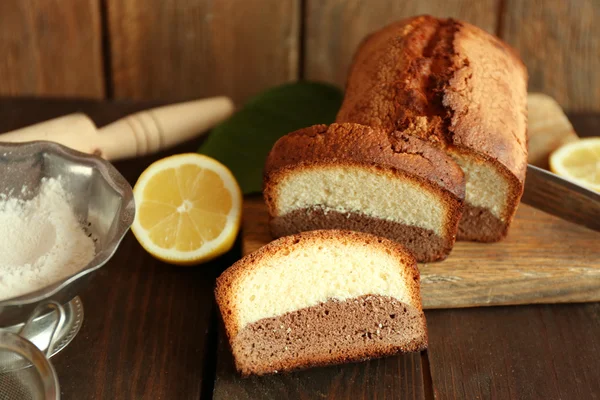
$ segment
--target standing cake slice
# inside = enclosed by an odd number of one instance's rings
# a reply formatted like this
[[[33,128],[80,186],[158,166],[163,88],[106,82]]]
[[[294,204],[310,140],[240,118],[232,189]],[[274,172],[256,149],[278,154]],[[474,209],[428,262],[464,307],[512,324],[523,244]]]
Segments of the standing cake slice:
[[[222,274],[217,280],[216,299],[223,318],[237,369],[244,375],[255,374],[259,375],[314,366],[364,360],[404,352],[419,351],[427,348],[427,328],[421,304],[419,275],[414,258],[401,246],[389,240],[368,234],[346,231],[326,230],[307,232],[278,239],[240,260]]]
[[[271,216],[270,225],[273,236],[277,237],[318,229],[344,229],[365,232],[388,238],[402,244],[421,262],[445,259],[454,245],[464,192],[464,177],[460,168],[445,152],[417,137],[398,133],[389,134],[382,130],[352,123],[347,124],[317,125],[288,134],[277,142],[270,153],[265,168],[264,196]]]

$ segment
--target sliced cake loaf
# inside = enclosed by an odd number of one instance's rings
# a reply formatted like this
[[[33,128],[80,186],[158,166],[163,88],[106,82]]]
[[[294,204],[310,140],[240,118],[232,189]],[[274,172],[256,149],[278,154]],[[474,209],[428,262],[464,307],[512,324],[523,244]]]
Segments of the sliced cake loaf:
[[[280,139],[269,154],[265,168],[264,196],[271,216],[270,225],[273,236],[278,237],[300,232],[321,229],[345,229],[366,232],[389,238],[402,244],[413,253],[418,261],[432,261],[446,258],[454,243],[464,194],[464,175],[454,161],[441,150],[414,136],[397,134],[389,135],[382,130],[356,124],[334,124],[330,126],[320,125],[293,132]]]
[[[346,231],[325,230],[308,232],[278,239],[238,261],[217,279],[216,298],[225,326],[237,368],[243,375],[255,374],[259,375],[314,366],[363,360],[403,352],[419,351],[427,348],[427,328],[421,304],[419,275],[414,258],[397,243],[368,234]]]
[[[380,128],[389,133],[398,131],[419,137],[446,151],[464,170],[466,182],[465,206],[457,238],[481,241],[497,241],[505,236],[522,194],[527,160],[526,115],[527,73],[522,62],[510,47],[497,38],[474,26],[460,21],[422,16],[397,22],[369,36],[358,49],[349,73],[344,101],[337,118],[337,122],[354,122]]]

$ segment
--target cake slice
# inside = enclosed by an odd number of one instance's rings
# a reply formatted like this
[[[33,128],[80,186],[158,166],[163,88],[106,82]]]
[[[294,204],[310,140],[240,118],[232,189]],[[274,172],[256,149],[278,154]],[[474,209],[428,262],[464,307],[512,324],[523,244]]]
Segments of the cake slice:
[[[347,231],[323,230],[303,233],[278,239],[238,261],[218,278],[215,293],[238,371],[243,375],[255,374],[259,375],[323,365],[363,360],[404,352],[420,351],[427,347],[427,332],[425,319],[421,304],[419,275],[414,258],[401,246],[389,240],[368,234]]]
[[[465,205],[459,228],[458,239],[492,242],[502,239],[506,234],[522,195],[527,161],[526,109],[527,91],[527,74],[525,66],[513,50],[501,40],[474,26],[457,20],[420,16],[396,22],[368,36],[357,50],[348,77],[345,97],[336,122],[353,122],[380,128],[387,132],[398,131],[419,137],[447,152],[464,171],[466,182]]]
[[[414,136],[397,133],[388,134],[382,130],[356,124],[317,125],[288,134],[277,142],[270,153],[265,166],[264,197],[270,213],[270,225],[272,236],[277,237],[318,229],[343,229],[366,232],[391,239],[405,246],[420,261],[426,262],[444,259],[453,248],[464,194],[464,176],[457,164],[443,151]]]

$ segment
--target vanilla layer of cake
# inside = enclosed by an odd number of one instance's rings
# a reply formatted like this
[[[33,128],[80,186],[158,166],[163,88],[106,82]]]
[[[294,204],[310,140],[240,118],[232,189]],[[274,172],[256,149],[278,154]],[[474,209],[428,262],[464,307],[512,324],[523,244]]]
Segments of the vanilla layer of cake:
[[[398,255],[373,246],[358,245],[354,242],[333,241],[326,243],[313,243],[288,249],[272,257],[263,259],[260,268],[247,270],[235,283],[236,288],[235,303],[238,330],[260,319],[275,317],[296,310],[318,305],[332,299],[341,301],[370,294],[392,297],[403,303],[412,304],[411,293],[406,284],[407,274],[399,268]]]
[[[466,188],[465,193],[465,203],[473,206],[487,209],[495,217],[504,222],[506,219],[507,200],[509,196],[509,182],[497,169],[493,164],[481,160],[471,155],[465,155],[453,152],[449,152],[462,169],[465,175]]]
[[[324,211],[330,210],[342,213],[359,213],[364,215],[398,223],[414,226],[432,231],[439,236],[444,236],[445,219],[449,213],[448,206],[441,201],[439,194],[407,177],[400,177],[354,166],[332,165],[321,165],[312,168],[308,167],[284,177],[280,183],[277,192],[277,209],[280,216],[294,211],[317,206],[324,208]]]

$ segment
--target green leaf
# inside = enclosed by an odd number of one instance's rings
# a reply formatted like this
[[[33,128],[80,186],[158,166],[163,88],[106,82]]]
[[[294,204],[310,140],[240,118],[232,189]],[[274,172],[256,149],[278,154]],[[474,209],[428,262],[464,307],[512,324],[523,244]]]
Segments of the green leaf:
[[[252,98],[246,105],[227,120],[215,127],[210,135],[200,148],[199,152],[219,160],[229,168],[237,179],[244,194],[262,191],[262,177],[265,160],[274,143],[281,137],[293,131],[316,124],[328,124],[334,121],[342,101],[342,92],[334,86],[311,82],[298,82],[272,88]]]

